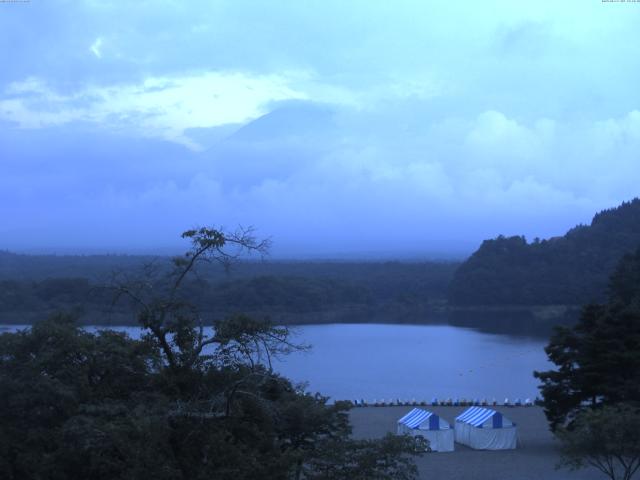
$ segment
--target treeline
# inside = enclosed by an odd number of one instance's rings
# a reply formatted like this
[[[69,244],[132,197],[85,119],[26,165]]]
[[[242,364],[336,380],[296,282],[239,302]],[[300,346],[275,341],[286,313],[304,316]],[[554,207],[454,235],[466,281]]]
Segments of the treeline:
[[[229,272],[214,265],[203,265],[195,278],[184,289],[185,299],[207,313],[223,314],[245,311],[256,313],[292,315],[311,312],[348,311],[341,317],[299,319],[302,323],[320,321],[341,321],[354,315],[349,309],[358,309],[361,321],[378,321],[367,318],[374,312],[448,305],[454,307],[485,306],[577,305],[603,301],[606,295],[609,277],[619,259],[640,246],[640,199],[634,200],[596,214],[589,226],[579,225],[560,237],[529,242],[522,236],[504,237],[484,241],[478,250],[464,263],[446,262],[352,262],[330,261],[245,261],[235,264]],[[80,312],[110,314],[124,313],[126,309],[112,305],[113,295],[104,286],[109,285],[115,272],[135,278],[151,266],[161,273],[167,266],[166,257],[115,255],[73,256],[20,255],[0,251],[0,322],[29,322],[44,312],[73,309]],[[104,321],[104,316],[94,315],[94,321]]]
[[[456,272],[449,288],[449,302],[454,305],[552,305],[557,304],[572,305],[604,301],[607,291],[608,279],[620,258],[636,249],[640,244],[640,199],[634,199],[615,208],[603,211],[595,215],[589,226],[580,225],[570,230],[566,235],[545,240],[536,239],[529,244],[523,236],[503,237],[484,241],[480,247]]]
[[[226,314],[242,311],[270,314],[284,313],[288,315],[358,307],[373,309],[382,306],[422,306],[445,302],[447,287],[458,265],[454,263],[424,262],[420,263],[384,262],[350,263],[342,262],[240,262],[227,273],[220,269],[203,268],[198,276],[184,285],[183,292],[184,300],[197,305],[200,310],[207,313]],[[62,310],[73,310],[84,314],[83,322],[103,322],[108,317],[121,324],[128,307],[115,301],[114,291],[109,288],[112,272],[118,271],[130,278],[144,278],[144,266],[152,260],[144,257],[39,257],[40,262],[34,262],[33,257],[3,253],[4,258],[11,258],[11,262],[0,264],[0,321],[21,323],[44,313]],[[52,266],[58,265],[68,277],[50,276],[53,272]]]
[[[155,258],[151,256],[123,255],[37,255],[17,254],[12,252],[0,250],[0,280],[42,280],[48,278],[87,278],[93,280],[103,279],[116,270],[128,270],[138,268],[147,263],[153,262]]]

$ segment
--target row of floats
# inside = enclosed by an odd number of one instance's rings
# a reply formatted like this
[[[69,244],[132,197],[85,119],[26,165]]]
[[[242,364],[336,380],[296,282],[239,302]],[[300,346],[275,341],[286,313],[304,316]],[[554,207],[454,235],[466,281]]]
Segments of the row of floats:
[[[512,401],[506,397],[503,402],[499,402],[494,398],[490,401],[486,399],[447,399],[441,401],[434,397],[430,402],[424,400],[418,401],[415,399],[410,400],[392,399],[374,399],[371,403],[363,399],[350,401],[355,406],[359,406],[363,407],[370,406],[378,407],[383,406],[473,406],[504,406],[508,407],[521,406],[532,406],[540,401],[537,397],[534,401],[529,398],[522,400],[519,397]]]

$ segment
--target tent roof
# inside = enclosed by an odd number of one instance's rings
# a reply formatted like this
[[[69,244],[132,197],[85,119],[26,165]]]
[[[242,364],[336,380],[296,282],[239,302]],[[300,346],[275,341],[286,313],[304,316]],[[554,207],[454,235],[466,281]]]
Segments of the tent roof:
[[[434,413],[424,410],[418,408],[414,408],[404,416],[397,421],[403,424],[410,428],[416,428],[431,417]]]
[[[468,408],[454,420],[469,424],[473,426],[478,427],[484,424],[487,420],[491,418],[498,413],[494,410],[475,406]]]

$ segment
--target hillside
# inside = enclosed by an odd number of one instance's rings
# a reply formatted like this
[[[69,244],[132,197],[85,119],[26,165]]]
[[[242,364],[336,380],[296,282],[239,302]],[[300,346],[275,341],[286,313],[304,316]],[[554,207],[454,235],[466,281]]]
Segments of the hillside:
[[[608,278],[622,256],[633,251],[640,246],[640,199],[636,198],[617,207],[596,214],[589,226],[580,225],[567,232],[564,236],[528,243],[524,237],[500,237],[484,241],[478,250],[460,266],[455,274],[449,289],[449,303],[453,305],[526,305],[581,304],[603,300],[606,294]]]

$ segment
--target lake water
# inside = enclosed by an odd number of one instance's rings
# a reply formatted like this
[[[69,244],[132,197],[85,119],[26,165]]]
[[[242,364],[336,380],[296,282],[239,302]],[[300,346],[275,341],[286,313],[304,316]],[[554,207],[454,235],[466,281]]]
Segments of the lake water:
[[[312,344],[313,348],[309,354],[298,354],[284,360],[279,368],[285,375],[296,380],[308,380],[310,388],[339,399],[405,399],[430,400],[434,397],[441,399],[458,397],[495,399],[533,398],[538,394],[537,381],[532,375],[533,370],[543,370],[550,367],[543,349],[546,342],[540,339],[481,333],[474,330],[449,326],[419,325],[398,325],[337,324],[300,327],[297,338]]]
[[[276,363],[276,369],[296,382],[307,381],[309,390],[320,392],[335,399],[394,400],[422,400],[458,398],[497,400],[536,398],[538,381],[532,375],[533,370],[543,370],[551,368],[543,349],[547,341],[541,338],[483,333],[472,329],[443,325],[336,324],[294,327],[295,341],[312,345],[311,352],[293,354]],[[126,331],[133,337],[139,337],[140,329],[133,327],[114,327]],[[0,331],[14,330],[20,326],[0,326]]]

